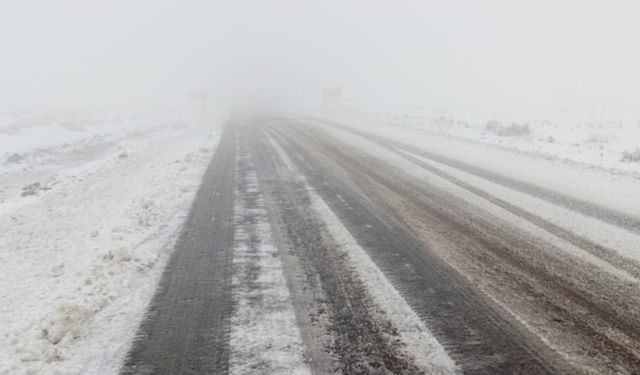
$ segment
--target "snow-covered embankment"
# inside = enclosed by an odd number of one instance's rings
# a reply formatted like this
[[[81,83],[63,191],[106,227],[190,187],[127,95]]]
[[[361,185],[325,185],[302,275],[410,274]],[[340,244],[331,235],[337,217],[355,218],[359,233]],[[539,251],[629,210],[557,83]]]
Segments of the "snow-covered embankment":
[[[0,217],[0,286],[0,374],[40,373],[89,374],[116,373],[151,297],[180,227],[187,214],[203,173],[219,138],[213,126],[184,123],[123,140],[93,167],[74,171],[73,175],[60,180],[54,189],[13,208]]]

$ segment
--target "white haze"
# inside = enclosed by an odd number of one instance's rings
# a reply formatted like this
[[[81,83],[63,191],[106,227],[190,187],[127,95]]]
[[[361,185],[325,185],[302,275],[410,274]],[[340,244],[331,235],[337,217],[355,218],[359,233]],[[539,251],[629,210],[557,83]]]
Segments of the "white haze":
[[[344,89],[347,104],[377,109],[420,110],[445,108],[454,111],[489,109],[512,113],[540,113],[561,108],[603,108],[640,114],[640,22],[636,22],[640,7],[636,1],[534,0],[373,1],[213,0],[128,0],[92,1],[0,0],[0,112],[19,109],[183,107],[187,92],[196,89],[208,89],[214,101],[224,106],[279,107],[318,105],[320,88],[335,85]]]

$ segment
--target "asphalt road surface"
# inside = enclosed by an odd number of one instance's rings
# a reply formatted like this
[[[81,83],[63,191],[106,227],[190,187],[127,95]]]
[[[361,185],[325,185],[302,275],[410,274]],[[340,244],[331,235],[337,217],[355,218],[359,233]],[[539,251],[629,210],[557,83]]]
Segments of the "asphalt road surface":
[[[453,169],[639,234],[640,218],[628,216],[505,176],[359,130],[306,118],[265,115],[234,118],[229,122],[194,203],[193,209],[123,368],[122,374],[201,374],[234,372],[230,359],[234,351],[229,338],[233,329],[232,316],[238,308],[233,299],[234,229],[238,224],[233,209],[240,199],[250,206],[255,198],[255,187],[241,182],[255,174],[286,281],[302,342],[305,365],[312,373],[372,374],[425,372],[414,351],[408,351],[393,317],[382,314],[373,294],[340,249],[341,245],[316,211],[310,193],[320,197],[455,363],[457,372],[475,374],[614,373],[640,373],[640,296],[636,282],[640,275],[640,264],[619,256],[615,249],[607,248],[451,174]],[[474,206],[452,190],[443,189],[436,179],[518,219],[510,221]],[[521,221],[589,255],[580,258],[560,249],[557,243],[515,224]],[[406,170],[380,156],[384,152],[414,166]],[[269,373],[268,363],[255,369],[255,373]],[[433,177],[427,178],[413,171],[418,170]]]

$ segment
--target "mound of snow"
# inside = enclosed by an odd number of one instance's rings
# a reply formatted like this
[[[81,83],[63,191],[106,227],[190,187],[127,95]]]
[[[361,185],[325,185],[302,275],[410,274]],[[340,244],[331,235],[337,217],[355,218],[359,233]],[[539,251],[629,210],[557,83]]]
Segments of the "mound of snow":
[[[0,374],[54,373],[67,374],[108,374],[117,372],[153,292],[180,228],[186,217],[196,190],[215,148],[218,137],[212,126],[192,124],[156,132],[138,134],[135,141],[126,141],[127,158],[118,158],[117,148],[93,167],[74,171],[73,178],[59,179],[54,189],[42,194],[20,198],[28,203],[0,213],[0,262],[3,266],[0,275],[0,367]],[[36,190],[45,183],[41,182],[28,189]]]

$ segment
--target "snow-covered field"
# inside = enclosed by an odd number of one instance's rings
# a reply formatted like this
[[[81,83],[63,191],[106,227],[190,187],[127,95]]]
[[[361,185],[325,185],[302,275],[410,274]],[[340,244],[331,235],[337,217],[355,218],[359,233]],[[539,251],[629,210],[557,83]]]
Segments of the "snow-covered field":
[[[144,145],[144,141],[151,136],[173,128],[184,127],[184,121],[179,114],[169,115],[148,115],[83,113],[27,114],[0,114],[0,194],[0,214],[6,214],[11,209],[31,202],[66,179],[74,178],[99,168],[115,156],[125,158],[129,152]]]
[[[493,117],[489,115],[447,116],[383,113],[352,110],[344,110],[327,116],[340,120],[365,126],[375,124],[439,134],[492,145],[504,149],[513,150],[533,156],[606,170],[612,173],[633,175],[640,178],[640,117],[623,114],[581,113],[558,112],[545,118],[537,119]]]
[[[105,374],[117,371],[150,299],[179,229],[187,214],[201,178],[217,143],[220,117],[205,123],[195,123],[181,115],[143,116],[101,114],[81,115],[20,115],[0,115],[0,265],[0,374]]]

